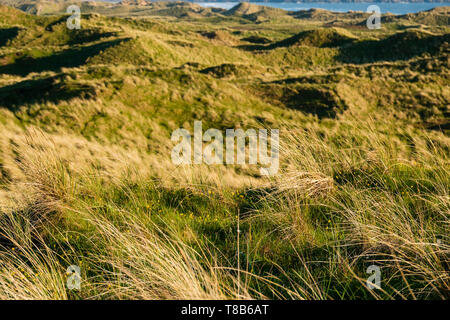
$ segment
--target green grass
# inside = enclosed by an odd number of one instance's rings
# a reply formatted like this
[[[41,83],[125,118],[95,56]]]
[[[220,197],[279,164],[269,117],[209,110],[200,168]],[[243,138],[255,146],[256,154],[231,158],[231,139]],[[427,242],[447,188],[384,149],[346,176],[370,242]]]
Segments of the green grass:
[[[228,299],[272,298],[284,299],[446,299],[449,292],[448,259],[449,170],[448,103],[448,27],[441,24],[441,11],[387,19],[381,30],[366,30],[357,26],[366,19],[363,13],[334,14],[316,9],[296,14],[241,4],[234,10],[201,10],[196,5],[154,3],[148,8],[99,6],[97,14],[82,15],[82,30],[66,30],[63,15],[32,16],[0,5],[0,156],[0,298],[5,299]],[[201,120],[204,128],[280,128],[280,173],[270,179],[260,177],[258,167],[225,165],[176,167],[170,160],[172,131],[182,126],[192,132],[194,120]],[[82,268],[82,291],[71,291],[66,288],[66,268],[74,263]],[[366,289],[367,269],[373,263],[382,268],[382,291]],[[427,22],[426,31],[408,28],[415,21]],[[57,13],[60,5],[44,7],[43,14]]]

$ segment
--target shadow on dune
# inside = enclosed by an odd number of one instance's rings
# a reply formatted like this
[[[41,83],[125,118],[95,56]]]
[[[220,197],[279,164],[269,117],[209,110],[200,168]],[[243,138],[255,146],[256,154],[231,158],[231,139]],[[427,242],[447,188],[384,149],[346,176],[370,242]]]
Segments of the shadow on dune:
[[[340,62],[349,63],[366,63],[382,61],[408,60],[426,53],[433,55],[437,54],[443,50],[449,50],[450,34],[442,35],[432,35],[417,31],[407,31],[402,33],[396,34],[381,40],[369,40],[358,42],[348,46],[341,48],[341,53],[337,58]]]
[[[68,68],[73,67],[77,67],[86,63],[87,59],[98,54],[103,50],[119,44],[124,41],[130,40],[128,39],[118,39],[116,40],[103,42],[98,44],[70,49],[49,56],[37,58],[27,57],[18,57],[15,62],[11,64],[0,66],[0,73],[23,76],[25,76],[33,72],[54,71],[58,71],[64,67]]]
[[[15,111],[17,107],[26,104],[37,103],[45,101],[56,102],[70,99],[76,97],[88,98],[94,96],[95,92],[94,88],[88,85],[80,84],[66,84],[63,80],[64,75],[59,75],[42,79],[24,81],[0,88],[0,106]]]
[[[0,29],[0,47],[1,47],[7,44],[9,40],[11,40],[15,38],[18,34],[20,30],[20,28],[16,27],[11,27],[13,28]]]
[[[368,63],[383,61],[390,61],[407,60],[425,54],[435,55],[450,50],[450,34],[440,35],[436,35],[418,30],[408,30],[404,32],[395,34],[380,40],[365,40],[359,41],[338,32],[330,33],[314,30],[300,33],[294,36],[281,41],[269,44],[246,44],[235,47],[242,50],[255,52],[266,50],[272,50],[283,47],[288,48],[294,46],[310,46],[322,48],[331,47],[338,47],[340,52],[336,59],[340,62],[357,64]]]
[[[243,45],[239,45],[234,48],[240,49],[246,51],[253,51],[268,50],[269,48],[269,46],[268,45],[252,44],[247,44]]]
[[[316,79],[312,81],[302,81],[299,77],[277,82],[268,83],[261,85],[257,88],[256,94],[261,96],[265,101],[291,109],[297,110],[316,116],[320,119],[325,118],[334,118],[348,108],[348,106],[333,87],[322,83],[326,79]],[[330,77],[327,81],[333,81]]]

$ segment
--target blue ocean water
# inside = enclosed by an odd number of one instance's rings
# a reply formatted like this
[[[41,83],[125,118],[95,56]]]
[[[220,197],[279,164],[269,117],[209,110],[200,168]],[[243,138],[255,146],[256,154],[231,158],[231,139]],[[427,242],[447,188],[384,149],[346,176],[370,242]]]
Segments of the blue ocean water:
[[[379,3],[381,2],[373,3],[368,2],[364,3],[291,3],[269,2],[253,2],[256,4],[279,8],[286,10],[292,11],[307,10],[313,8],[319,8],[337,12],[360,11],[366,11],[369,5],[376,5],[380,7],[382,13],[402,14],[411,13],[427,10],[440,6],[450,6],[450,2],[442,3]],[[207,7],[215,7],[229,9],[238,4],[238,2],[195,2],[199,5]]]

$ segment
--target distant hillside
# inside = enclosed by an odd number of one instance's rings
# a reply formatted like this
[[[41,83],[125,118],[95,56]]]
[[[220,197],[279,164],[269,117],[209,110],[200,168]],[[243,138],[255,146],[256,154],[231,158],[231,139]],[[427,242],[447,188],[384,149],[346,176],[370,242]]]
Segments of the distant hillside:
[[[69,0],[0,0],[0,4],[10,6],[21,10],[30,14],[42,15],[57,14],[61,14],[65,13],[68,6],[74,4],[79,6],[82,13],[97,13],[109,16],[150,16],[154,15],[161,16],[171,16],[179,18],[188,17],[210,16],[217,12],[224,12],[227,10],[212,8],[205,8],[194,3],[177,1],[167,2],[125,1],[116,3],[89,1]]]
[[[450,25],[450,7],[439,7],[428,10],[415,13],[411,13],[403,15],[393,16],[384,16],[383,19],[384,22],[392,22],[405,21],[424,24],[431,25],[439,25],[446,26]]]
[[[15,7],[32,14],[38,14],[61,11],[63,5],[67,5],[68,0],[0,0],[0,4],[11,6]],[[94,7],[101,8],[115,8],[112,10],[116,10],[120,7],[152,7],[148,9],[157,9],[157,7],[161,7],[161,3],[180,2],[178,1],[162,1],[140,0],[124,0],[114,3],[106,1],[93,0],[79,1],[70,1],[71,4],[85,2],[81,5],[85,8],[90,8]],[[269,2],[276,2],[281,3],[283,2],[290,3],[294,2],[299,3],[340,3],[363,3],[369,1],[357,0],[346,0],[342,1],[334,0],[299,0],[286,0],[282,1],[278,0],[272,0]],[[247,15],[260,11],[260,9],[255,9],[255,2],[257,5],[266,3],[268,1],[253,1],[249,2],[231,1],[237,3],[244,4],[244,8],[236,8],[234,12]],[[414,3],[421,3],[426,1],[418,0],[407,0],[403,1],[397,0],[379,0],[369,2],[382,3],[397,3],[401,2]],[[230,2],[226,0],[200,0],[194,2]],[[447,0],[430,0],[426,3],[443,3],[448,2]],[[186,1],[193,6],[195,6],[193,3]],[[212,10],[222,10],[216,8]],[[275,10],[279,9],[271,8]]]
[[[108,16],[124,17],[165,16],[188,20],[207,18],[223,20],[248,21],[255,23],[262,23],[276,20],[290,23],[293,19],[325,22],[330,26],[340,27],[351,26],[357,26],[364,27],[369,14],[361,11],[339,12],[334,12],[322,9],[314,9],[294,11],[289,11],[262,5],[263,2],[254,3],[242,2],[227,10],[220,8],[205,8],[196,3],[176,1],[153,2],[144,0],[126,0],[116,3],[93,1],[65,0],[0,0],[0,4],[10,6],[30,14],[39,15],[47,15],[64,14],[68,5],[78,4],[83,14],[96,13]],[[396,23],[409,24],[413,23],[430,25],[445,26],[450,24],[450,7],[440,7],[426,11],[403,15],[383,14],[382,21],[386,23]]]
[[[279,17],[287,15],[287,11],[281,9],[264,6],[257,5],[245,2],[241,2],[226,12],[225,15],[243,17],[243,18],[257,22],[259,22],[273,18]]]

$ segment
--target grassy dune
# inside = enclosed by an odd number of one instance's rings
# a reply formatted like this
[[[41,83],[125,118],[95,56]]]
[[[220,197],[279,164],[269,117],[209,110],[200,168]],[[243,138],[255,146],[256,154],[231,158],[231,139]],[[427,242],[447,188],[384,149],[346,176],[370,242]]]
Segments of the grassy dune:
[[[66,28],[65,2],[1,1],[0,13],[0,299],[447,299],[450,292],[449,259],[450,166],[449,109],[450,103],[448,7],[415,14],[383,17],[381,30],[370,30],[365,27],[366,14],[355,12],[346,14],[315,10],[294,13],[244,3],[230,10],[206,9],[188,3],[152,3],[145,6],[83,3],[80,31]],[[209,128],[280,128],[280,169],[276,177],[261,177],[258,165],[173,165],[170,156],[174,143],[170,139],[173,130],[183,127],[193,132],[194,120],[202,120],[204,131]],[[71,265],[80,266],[82,278],[81,290],[68,290],[66,269]],[[368,290],[366,281],[370,264],[381,267],[381,289]]]

